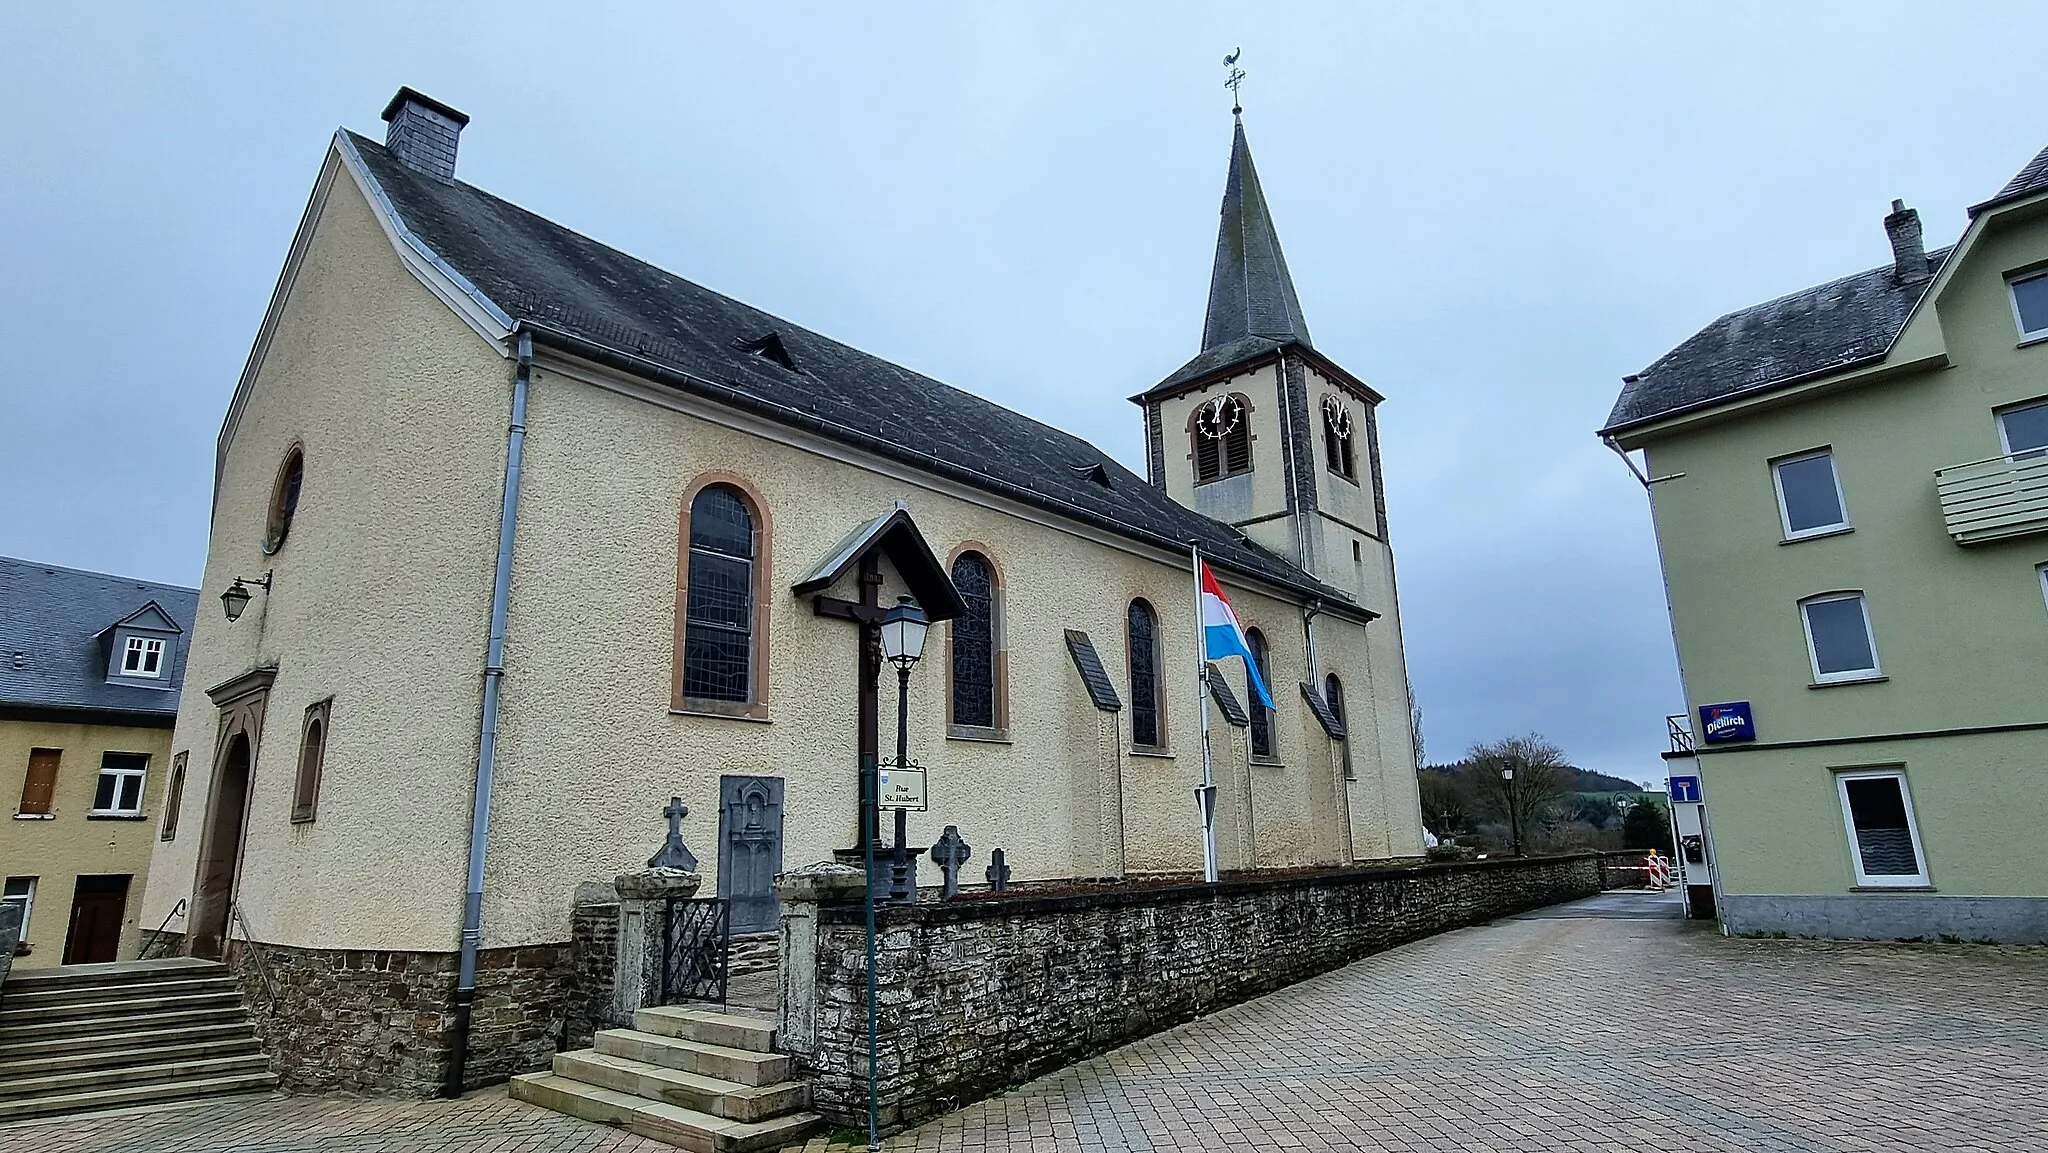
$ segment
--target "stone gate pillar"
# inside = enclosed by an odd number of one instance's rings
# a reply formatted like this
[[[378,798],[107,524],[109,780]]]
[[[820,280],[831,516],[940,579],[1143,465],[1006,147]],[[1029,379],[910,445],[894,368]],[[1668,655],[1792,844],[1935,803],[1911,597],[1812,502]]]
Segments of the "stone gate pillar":
[[[815,1056],[818,1047],[819,1019],[818,945],[819,935],[818,910],[822,903],[856,899],[863,893],[863,872],[858,868],[833,862],[821,862],[786,872],[776,879],[775,890],[783,905],[780,923],[780,1009],[777,1034],[780,1047],[801,1060]]]
[[[657,867],[616,876],[615,887],[618,894],[617,956],[609,1023],[616,1026],[630,1026],[635,1011],[658,1000],[662,973],[662,932],[666,903],[672,894],[678,900],[690,899],[700,887],[701,879],[697,873],[677,868]]]

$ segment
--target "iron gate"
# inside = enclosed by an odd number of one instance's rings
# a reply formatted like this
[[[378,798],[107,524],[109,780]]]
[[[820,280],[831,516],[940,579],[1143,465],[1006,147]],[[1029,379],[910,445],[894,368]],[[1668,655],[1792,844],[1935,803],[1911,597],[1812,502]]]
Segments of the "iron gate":
[[[661,994],[660,1005],[684,1000],[723,1003],[726,998],[730,933],[730,902],[724,898],[683,898],[673,894],[667,896],[662,933]]]

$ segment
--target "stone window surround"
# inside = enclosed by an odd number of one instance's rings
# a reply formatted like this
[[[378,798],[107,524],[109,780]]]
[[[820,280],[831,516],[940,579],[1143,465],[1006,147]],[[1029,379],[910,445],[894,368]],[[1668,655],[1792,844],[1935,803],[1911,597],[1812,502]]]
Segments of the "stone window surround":
[[[1161,621],[1156,609],[1145,597],[1134,597],[1126,606],[1125,628],[1126,640],[1126,687],[1132,697],[1129,708],[1131,729],[1130,753],[1137,756],[1172,757],[1168,694],[1165,690],[1164,638],[1161,634]],[[1153,672],[1153,693],[1156,703],[1156,734],[1158,741],[1154,744],[1141,744],[1135,739],[1136,685],[1132,675],[1135,665],[1129,625],[1129,610],[1141,603],[1152,620],[1154,637]]]
[[[163,842],[174,841],[176,836],[189,758],[189,751],[179,751],[173,755],[169,779],[163,801],[163,814],[159,838]]]
[[[974,552],[990,567],[992,581],[992,636],[994,692],[993,713],[995,725],[988,728],[955,724],[953,719],[952,664],[951,655],[953,622],[947,622],[947,681],[944,695],[946,712],[946,735],[948,739],[994,743],[1011,742],[1010,726],[1007,627],[1004,594],[1007,584],[1006,575],[991,549],[980,541],[969,539],[959,543],[946,558],[945,564],[948,574],[963,554]]]
[[[266,524],[260,546],[262,553],[267,556],[276,554],[286,541],[304,497],[304,450],[302,441],[294,440],[287,449],[281,460],[266,507]],[[292,495],[290,509],[285,508],[287,479],[291,476],[295,463],[299,476],[298,491]]]
[[[698,474],[684,489],[678,515],[675,612],[672,657],[671,714],[769,722],[772,580],[772,517],[762,492],[751,480],[736,473],[714,470]],[[735,490],[755,520],[756,547],[752,570],[754,623],[751,640],[752,654],[749,675],[749,702],[733,702],[684,697],[682,690],[687,617],[690,523],[691,507],[703,489],[719,484]]]
[[[325,757],[331,738],[331,708],[334,697],[330,695],[308,706],[302,719],[301,736],[295,766],[294,794],[290,818],[292,825],[315,822]],[[311,742],[316,725],[320,734],[317,747]]]

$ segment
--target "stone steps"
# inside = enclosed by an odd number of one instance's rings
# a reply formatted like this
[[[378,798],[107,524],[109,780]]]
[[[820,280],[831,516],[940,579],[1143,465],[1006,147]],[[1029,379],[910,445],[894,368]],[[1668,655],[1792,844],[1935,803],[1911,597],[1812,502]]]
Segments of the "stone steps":
[[[21,1079],[83,1070],[114,1071],[131,1065],[152,1064],[167,1061],[187,1061],[261,1054],[261,1045],[250,1030],[244,1029],[237,1033],[231,1030],[220,1038],[166,1043],[160,1038],[146,1033],[136,1037],[158,1042],[153,1046],[130,1046],[108,1050],[77,1051],[60,1040],[44,1044],[40,1052],[10,1058],[0,1053],[0,1096],[5,1096],[11,1084]]]
[[[276,1087],[276,1077],[266,1069],[262,1072],[241,1074],[209,1079],[174,1080],[56,1095],[0,1101],[0,1124],[29,1119],[221,1095],[270,1091]]]
[[[743,1122],[592,1085],[555,1074],[524,1074],[512,1080],[511,1096],[572,1116],[617,1127],[697,1153],[749,1153],[799,1143],[817,1127],[821,1119],[808,1112],[793,1113],[762,1122]]]
[[[223,965],[180,958],[162,961],[57,968],[10,974],[0,992],[0,1122],[230,1093],[272,1089],[277,1083],[241,1002],[240,985]]]
[[[821,1119],[807,1111],[808,1087],[791,1079],[791,1059],[773,1052],[773,1026],[758,1020],[710,1010],[667,1007],[637,1012],[633,1029],[604,1030],[595,1035],[594,1048],[556,1055],[551,1072],[514,1077],[510,1095],[563,1113],[624,1128],[641,1135],[702,1153],[735,1153],[774,1148],[799,1141],[819,1125]]]
[[[176,1046],[206,1042],[255,1042],[254,1031],[246,1020],[212,1024],[200,1024],[155,1028],[132,1028],[128,1031],[98,1033],[84,1036],[54,1034],[48,1031],[25,1033],[25,1039],[0,1043],[0,1063],[8,1064],[65,1054],[95,1055],[110,1065],[138,1055],[146,1056],[152,1046]]]

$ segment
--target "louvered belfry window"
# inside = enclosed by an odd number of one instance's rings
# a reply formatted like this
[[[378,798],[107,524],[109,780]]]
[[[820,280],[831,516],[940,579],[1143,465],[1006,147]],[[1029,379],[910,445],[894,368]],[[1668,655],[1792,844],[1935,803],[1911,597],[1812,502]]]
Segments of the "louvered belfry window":
[[[704,488],[691,503],[682,685],[684,698],[729,702],[751,701],[755,607],[754,602],[755,520],[737,491],[723,484]]]
[[[1270,758],[1275,756],[1272,725],[1273,719],[1272,710],[1264,705],[1247,677],[1247,709],[1249,713],[1251,752],[1254,757]],[[1270,690],[1272,685],[1265,638],[1257,628],[1247,630],[1246,639],[1261,678]]]
[[[1251,471],[1251,446],[1247,407],[1242,397],[1232,394],[1206,402],[1197,408],[1193,422],[1192,445],[1196,484],[1200,484]]]
[[[1143,599],[1131,601],[1127,616],[1128,650],[1130,682],[1132,741],[1135,746],[1157,748],[1164,745],[1161,700],[1160,654],[1157,617],[1151,606]]]
[[[951,576],[965,608],[951,623],[952,649],[952,724],[986,728],[996,728],[995,620],[994,580],[992,566],[982,555],[965,551],[954,563]]]

